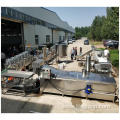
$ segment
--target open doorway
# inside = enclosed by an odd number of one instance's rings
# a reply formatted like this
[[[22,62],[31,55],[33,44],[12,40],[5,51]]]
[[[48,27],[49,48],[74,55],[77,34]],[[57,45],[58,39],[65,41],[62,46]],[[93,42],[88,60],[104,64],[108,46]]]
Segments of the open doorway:
[[[12,54],[14,47],[16,50],[16,54],[18,54],[24,50],[24,46],[23,35],[22,23],[15,22],[8,20],[1,19],[1,51],[4,52],[7,58],[14,56],[13,52]]]

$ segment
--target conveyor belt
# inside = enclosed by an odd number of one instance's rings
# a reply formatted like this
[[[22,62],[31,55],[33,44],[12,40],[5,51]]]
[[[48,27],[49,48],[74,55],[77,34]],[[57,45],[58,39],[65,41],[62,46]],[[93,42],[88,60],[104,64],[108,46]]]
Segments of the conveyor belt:
[[[71,80],[71,79],[75,80],[79,80],[90,81],[98,83],[97,82],[107,83],[116,84],[116,83],[113,77],[109,77],[108,75],[102,74],[90,73],[85,77],[83,79],[82,74],[81,72],[71,72],[67,71],[59,70],[47,65],[45,65],[44,64],[43,69],[46,68],[50,68],[51,69],[51,73],[56,75],[57,78],[61,78]]]
[[[77,61],[78,59],[82,59],[85,55],[89,54],[94,50],[90,50],[85,53],[81,55],[77,55],[76,57]]]

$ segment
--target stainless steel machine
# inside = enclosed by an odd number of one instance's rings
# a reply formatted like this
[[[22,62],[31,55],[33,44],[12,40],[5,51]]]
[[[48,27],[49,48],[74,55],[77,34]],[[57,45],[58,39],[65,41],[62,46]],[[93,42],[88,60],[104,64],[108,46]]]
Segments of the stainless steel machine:
[[[117,88],[115,80],[112,76],[109,76],[109,74],[103,74],[104,72],[109,73],[111,69],[111,65],[109,68],[109,62],[104,62],[104,66],[102,68],[103,63],[97,58],[98,54],[96,51],[96,49],[93,49],[89,51],[84,55],[88,55],[86,56],[85,68],[81,71],[83,72],[72,72],[61,70],[56,69],[47,65],[43,64],[43,61],[39,60],[35,61],[33,66],[34,70],[34,72],[38,74],[39,75],[40,83],[40,91],[44,93],[52,93],[66,95],[70,95],[74,96],[90,98],[107,100],[111,101],[115,101],[116,99],[116,88]],[[94,69],[99,71],[97,72],[99,73],[93,73],[91,72],[92,62],[94,62]],[[95,52],[94,58],[91,63],[91,57],[93,57],[89,55],[91,52]],[[100,69],[99,66],[96,65],[100,65]],[[96,53],[97,56],[95,56]],[[107,69],[102,69],[105,68]],[[106,63],[106,67],[105,65]]]
[[[33,62],[33,56],[28,53],[30,52],[26,51],[24,52],[23,52],[17,55],[6,60],[5,67],[7,69],[21,70],[23,68],[27,66]]]
[[[23,95],[26,95],[27,93],[36,92],[34,93],[39,93],[40,89],[40,83],[39,79],[33,79],[33,77],[34,73],[32,72],[23,71],[9,70],[4,70],[1,74],[1,80],[2,92],[3,94],[14,93],[23,93]]]
[[[1,75],[2,81],[1,80],[2,88],[2,92],[4,93],[8,93],[8,91],[17,91],[25,93],[34,91],[38,93],[40,88],[40,83],[39,79],[33,79],[33,77],[32,77],[35,73],[37,71],[38,76],[40,71],[42,73],[40,68],[47,62],[54,58],[55,54],[55,50],[53,49],[52,49],[49,51],[48,52],[45,48],[43,54],[37,55],[36,56],[30,55],[31,54],[27,51],[23,52],[18,55],[15,56],[11,58],[6,60],[5,69],[6,70],[3,70]],[[31,64],[33,71],[33,72],[26,71],[23,69],[21,69],[29,65],[30,66]],[[20,71],[23,70],[25,71]],[[46,53],[46,57],[45,55]],[[45,79],[45,76],[44,77]]]
[[[111,73],[112,71],[112,65],[108,58],[104,56],[104,51],[102,50],[94,50],[93,53],[93,58],[94,62],[93,66],[95,70],[95,72],[98,72],[101,73],[99,72],[104,73]]]
[[[86,69],[88,70],[88,68],[86,68],[86,66],[90,68],[89,69],[91,68],[95,70],[93,71],[97,73],[101,73],[110,74],[112,71],[112,65],[109,59],[109,57],[108,59],[105,55],[104,57],[104,50],[100,50],[96,49],[93,45],[91,48],[91,50],[90,50],[85,53],[81,55],[79,55],[77,56],[77,60],[80,60],[80,64],[81,63],[83,58],[86,56],[86,61],[83,61]],[[90,66],[86,65],[89,63],[87,62],[90,62]]]
[[[22,89],[25,93],[28,91],[32,91],[37,89],[38,93],[40,88],[40,92],[45,93],[53,93],[58,94],[75,96],[82,97],[98,99],[113,101],[117,100],[116,99],[116,88],[117,88],[116,84],[115,79],[107,74],[103,74],[104,72],[109,73],[110,73],[112,67],[107,59],[105,62],[106,58],[102,57],[98,51],[97,53],[95,48],[87,52],[83,55],[80,58],[80,59],[86,55],[85,68],[81,71],[83,72],[73,72],[56,69],[47,65],[48,60],[49,61],[56,56],[57,52],[57,49],[56,52],[54,47],[51,51],[47,53],[45,49],[44,50],[43,54],[41,54],[38,56],[36,56],[36,60],[34,61],[28,53],[23,53],[20,55],[16,56],[12,58],[6,62],[7,68],[9,68],[9,66],[18,66],[18,68],[27,64],[31,63],[33,70],[33,72],[21,71],[16,70],[18,69],[12,70],[8,70],[2,73],[2,88],[8,90],[9,88],[12,89],[17,87],[18,88],[22,88]],[[30,77],[34,74],[38,74],[38,79],[34,79]],[[91,71],[91,67],[95,67],[93,68],[99,72],[97,73],[92,73]],[[95,52],[93,56],[89,55],[91,52]],[[101,62],[101,59],[104,60],[104,62]],[[91,62],[91,57],[93,57],[93,59]]]
[[[109,77],[108,75],[102,74],[90,73],[85,70],[84,69],[82,73],[80,72],[71,72],[59,70],[54,68],[47,65],[44,65],[42,69],[44,72],[41,73],[40,78],[41,85],[40,87],[40,91],[44,93],[44,92],[51,93],[66,95],[69,95],[83,97],[90,98],[101,99],[106,100],[115,101],[116,93],[116,83],[113,77]],[[46,75],[43,75],[44,74]]]

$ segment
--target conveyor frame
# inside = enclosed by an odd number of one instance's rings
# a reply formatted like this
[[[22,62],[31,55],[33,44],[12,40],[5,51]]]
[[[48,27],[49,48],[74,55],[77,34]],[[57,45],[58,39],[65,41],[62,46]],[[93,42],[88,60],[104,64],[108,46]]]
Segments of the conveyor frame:
[[[46,66],[42,68],[49,68],[50,69],[52,74],[55,74],[53,78],[49,79],[47,79],[41,78],[40,83],[41,81],[40,91],[43,93],[53,93],[57,94],[68,95],[82,97],[98,99],[100,99],[112,101],[114,102],[115,101],[116,91],[116,83],[113,77],[110,77],[106,75],[93,73],[88,73],[83,79],[81,72],[71,72],[58,70],[49,66]],[[90,94],[89,95],[85,93],[85,89],[87,85],[91,85],[92,89],[92,93]]]

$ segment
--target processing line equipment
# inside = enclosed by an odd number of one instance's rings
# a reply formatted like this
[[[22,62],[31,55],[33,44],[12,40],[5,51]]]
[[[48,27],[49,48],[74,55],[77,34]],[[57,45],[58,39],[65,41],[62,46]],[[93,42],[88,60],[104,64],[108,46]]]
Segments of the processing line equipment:
[[[108,69],[98,68],[96,69],[99,70],[106,70],[101,72],[96,73],[92,73],[91,70],[91,57],[88,53],[95,51],[96,53],[95,49],[93,50],[88,52],[86,57],[85,68],[80,72],[67,71],[56,69],[48,65],[43,64],[43,62],[39,60],[35,62],[34,63],[33,68],[34,66],[34,73],[37,73],[39,77],[40,81],[40,92],[43,93],[51,93],[58,94],[75,96],[82,97],[98,99],[113,101],[113,103],[116,99],[116,93],[117,87],[115,79],[110,75],[108,74],[103,74],[104,72],[109,73],[109,67],[106,68]],[[94,66],[97,64],[103,64],[103,62],[97,61],[97,57],[94,57]],[[107,63],[108,66],[108,60],[106,63]],[[97,52],[96,55],[98,55]]]
[[[9,69],[1,73],[2,79],[2,88],[3,93],[5,93],[10,90],[22,91],[25,93],[32,91],[39,93],[39,91],[42,93],[52,93],[66,95],[76,96],[81,97],[98,99],[107,100],[115,102],[116,98],[116,90],[117,86],[114,78],[111,76],[107,74],[99,73],[92,73],[91,70],[91,56],[87,55],[86,58],[85,68],[80,72],[67,71],[56,69],[48,65],[47,66],[47,61],[55,57],[56,52],[54,51],[47,54],[45,48],[42,57],[38,58],[34,61],[32,63],[33,72],[22,71],[14,70],[9,70]],[[93,65],[97,64],[96,60],[98,63],[102,63],[98,60],[98,57],[94,57],[94,63]],[[13,60],[8,66],[12,64],[14,64],[18,61]],[[37,78],[33,80],[33,74],[37,74]],[[21,60],[21,58],[26,58],[27,54],[18,59]],[[86,54],[91,53],[91,51],[90,51]],[[21,67],[22,65],[27,62],[22,63]]]
[[[86,61],[88,56],[89,58],[93,60],[90,60],[90,68],[92,68],[93,69],[95,73],[100,73],[111,74],[112,70],[112,65],[109,59],[109,57],[108,59],[105,55],[104,57],[104,51],[103,50],[99,50],[97,49],[93,46],[91,46],[91,50],[90,50],[85,53],[81,55],[79,55],[76,57],[78,61],[79,60],[81,61],[78,63],[82,63],[83,64],[84,62],[85,67],[86,67],[88,60],[87,62],[82,60],[86,55]]]
[[[112,65],[108,58],[104,56],[104,51],[102,50],[94,50],[93,53],[93,60],[95,61],[91,62],[91,66],[94,68],[95,72],[100,73],[111,73],[112,71]]]
[[[74,96],[90,98],[101,99],[106,100],[115,101],[116,93],[116,83],[113,77],[109,77],[108,75],[102,74],[104,75],[100,74],[92,73],[88,72],[84,69],[83,68],[82,72],[72,72],[59,70],[54,68],[47,65],[44,65],[41,71],[39,76],[40,78],[40,91],[44,93],[52,93],[66,95],[70,95]]]
[[[26,51],[24,52],[23,52],[17,55],[6,60],[5,67],[7,69],[20,70],[25,67],[29,65],[33,62],[33,56],[28,53],[30,52]]]
[[[33,71],[40,69],[40,67],[44,65],[45,63],[54,58],[55,54],[55,50],[53,49],[47,52],[45,47],[44,50],[43,54],[41,54],[37,56],[29,55],[31,54],[27,51],[23,52],[22,53],[11,58],[6,60],[5,68],[6,69],[2,71],[1,76],[2,93],[5,94],[9,92],[11,92],[24,93],[24,94],[32,92],[39,93],[40,86],[40,82],[38,78],[33,78],[34,72],[25,71],[21,71],[22,69],[23,68],[29,65],[31,65],[33,69]]]
[[[40,83],[39,79],[35,78],[33,78],[34,73],[32,72],[23,71],[9,70],[4,70],[1,74],[1,79],[2,93],[5,94],[9,94],[7,93],[12,94],[10,93],[16,94],[23,93],[23,95],[27,95],[25,94],[32,92],[39,93],[40,89]]]
[[[82,70],[82,72],[76,72],[70,71],[72,72],[56,69],[48,65],[45,65],[45,64],[40,68],[42,69],[34,69],[34,72],[38,74],[40,81],[40,91],[43,93],[53,93],[58,94],[75,96],[82,97],[98,99],[113,101],[117,100],[116,99],[116,89],[117,87],[116,82],[114,78],[108,74],[98,73],[93,73],[90,71],[91,67],[91,57],[92,56],[88,55],[86,57],[86,62],[85,69]],[[38,63],[36,63],[36,66],[38,66]],[[42,63],[41,60],[40,62]],[[35,64],[34,65],[35,67]]]
[[[75,96],[82,97],[98,99],[113,101],[117,100],[116,99],[116,83],[114,78],[113,77],[106,74],[91,73],[90,70],[90,61],[89,63],[90,57],[87,57],[86,63],[87,61],[86,69],[83,69],[82,72],[72,72],[60,70],[54,68],[48,65],[44,65],[40,68],[42,69],[36,69],[35,73],[36,72],[39,76],[40,82],[40,91],[43,93],[53,93],[58,94]]]

